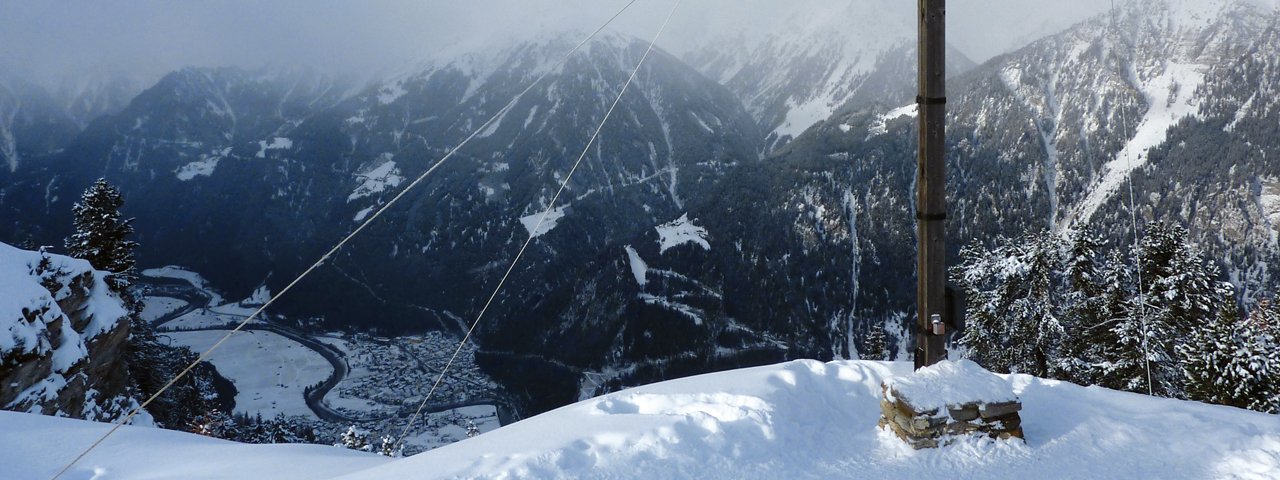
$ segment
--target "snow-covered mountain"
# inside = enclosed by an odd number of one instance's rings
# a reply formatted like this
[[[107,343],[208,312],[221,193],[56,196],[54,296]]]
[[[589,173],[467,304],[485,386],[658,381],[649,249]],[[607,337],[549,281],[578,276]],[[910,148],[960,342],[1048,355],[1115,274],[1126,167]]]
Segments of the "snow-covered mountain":
[[[595,40],[526,96],[277,306],[323,328],[464,331],[525,238],[537,237],[479,329],[478,363],[532,411],[655,379],[791,358],[853,356],[869,324],[904,325],[913,299],[915,138],[911,98],[914,67],[909,18],[876,22],[877,5],[853,2],[736,43],[726,36],[720,48],[671,54],[655,50],[541,229],[537,220],[648,42],[612,33]],[[15,241],[30,235],[51,244],[67,232],[71,199],[99,175],[121,186],[137,225],[143,265],[184,264],[238,298],[264,284],[275,292],[545,71],[583,35],[578,32],[438,47],[423,59],[364,84],[295,71],[187,68],[168,75],[116,113],[99,118],[73,141],[22,164],[0,194],[0,222]],[[1277,13],[1254,3],[1144,0],[1085,22],[950,78],[951,232],[954,246],[1042,229],[1095,229],[1114,243],[1131,240],[1124,181],[1132,177],[1142,219],[1165,218],[1187,223],[1247,294],[1278,287],[1272,274],[1280,219],[1280,174],[1275,167],[1277,114],[1269,93],[1280,89]],[[894,350],[903,356],[908,335],[900,330]]]
[[[1274,185],[1277,163],[1267,161],[1277,147],[1274,110],[1254,109],[1249,99],[1280,86],[1271,66],[1280,55],[1273,36],[1280,20],[1274,9],[1249,2],[1169,2],[1153,0],[1133,3],[986,63],[949,81],[948,235],[954,252],[970,242],[990,243],[1028,231],[1082,229],[1101,233],[1110,243],[1131,244],[1133,232],[1125,180],[1133,177],[1139,226],[1154,218],[1188,225],[1196,239],[1223,265],[1248,302],[1264,291],[1276,291],[1280,279],[1266,270],[1275,260]],[[901,320],[894,312],[911,312],[914,292],[914,251],[915,111],[905,102],[849,106],[782,149],[759,172],[725,182],[781,185],[743,210],[754,212],[755,222],[784,226],[774,243],[744,244],[744,259],[790,254],[791,270],[767,271],[756,283],[770,286],[769,278],[788,278],[787,290],[805,289],[797,303],[825,307],[798,309],[815,324],[828,317],[834,339],[858,337],[861,320],[845,325],[849,318]]]
[[[1027,441],[968,438],[938,449],[913,450],[889,431],[878,429],[883,380],[910,372],[910,363],[801,361],[687,378],[622,391],[561,408],[467,440],[407,458],[391,459],[335,447],[300,445],[245,445],[176,432],[125,426],[75,466],[68,475],[118,479],[176,477],[196,479],[267,478],[279,479],[490,478],[923,478],[1065,478],[1120,479],[1136,478],[1271,479],[1280,469],[1280,424],[1273,416],[1234,408],[1144,396],[1021,375],[1003,376],[1024,405],[1020,414]],[[47,478],[106,430],[107,425],[0,411],[0,431],[21,433],[0,436],[0,458],[14,479]]]
[[[916,25],[911,10],[877,0],[812,3],[786,17],[744,29],[715,30],[680,56],[708,76],[725,85],[739,97],[767,135],[767,145],[772,148],[783,145],[811,126],[824,120],[847,104],[875,100],[904,102],[914,97],[914,81],[916,68],[915,39]],[[947,51],[949,75],[959,74],[973,67],[973,62],[954,48]]]
[[[8,74],[0,74],[0,179],[4,180],[7,186],[11,184],[12,174],[29,161],[39,163],[38,158],[60,149],[72,140],[80,130],[75,122],[55,99],[43,88],[19,76]]]
[[[539,238],[494,311],[485,335],[499,366],[529,357],[542,368],[543,359],[524,355],[560,341],[579,342],[580,349],[551,353],[550,364],[582,366],[605,357],[627,320],[616,315],[579,317],[559,330],[567,298],[601,258],[657,225],[680,217],[687,197],[698,195],[735,165],[758,161],[759,130],[732,93],[663,51],[654,51],[579,168],[549,222],[536,232],[530,231],[648,43],[621,34],[606,34],[593,41],[496,121],[401,204],[281,304],[289,313],[322,317],[329,328],[376,328],[393,331],[460,330],[513,254],[530,233]],[[133,100],[122,112],[96,120],[67,150],[25,174],[44,183],[17,184],[0,203],[5,221],[23,225],[19,233],[54,239],[64,234],[71,198],[92,179],[105,175],[126,194],[126,215],[135,216],[142,263],[183,263],[240,296],[239,286],[268,284],[276,289],[369,215],[556,62],[583,34],[567,33],[474,48],[451,46],[362,90],[304,74],[189,68],[170,74]],[[567,389],[546,385],[559,396],[537,408],[548,408],[576,398],[579,385],[574,372]],[[52,220],[35,226],[29,220],[31,211],[45,212]],[[530,382],[514,368],[496,368],[518,382]],[[512,340],[530,338],[535,342],[508,348]],[[700,336],[695,348],[715,348]]]
[[[140,73],[119,67],[101,66],[78,73],[66,75],[51,93],[65,111],[81,129],[87,127],[90,122],[102,116],[118,113],[134,98],[156,80]]]

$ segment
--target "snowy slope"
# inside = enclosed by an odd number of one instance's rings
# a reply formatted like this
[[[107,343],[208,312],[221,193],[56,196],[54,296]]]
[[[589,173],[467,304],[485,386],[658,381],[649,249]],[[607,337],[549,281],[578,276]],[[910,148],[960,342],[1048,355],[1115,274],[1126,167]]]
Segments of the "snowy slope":
[[[304,445],[256,445],[242,444],[174,431],[140,427],[123,427],[62,478],[66,480],[151,479],[290,479],[309,480],[356,471],[385,463],[385,457],[326,446]],[[108,424],[10,412],[0,412],[0,476],[8,480],[47,480],[77,453],[88,446],[110,428]]]
[[[1276,478],[1280,473],[1280,417],[1226,407],[1150,397],[1018,375],[1004,377],[1021,400],[1027,441],[966,440],[937,450],[914,451],[877,427],[881,381],[910,371],[909,363],[801,361],[694,377],[635,388],[571,405],[452,445],[401,460],[379,464],[378,460],[336,449],[294,446],[240,446],[174,433],[127,427],[76,468],[74,478],[87,478],[97,468],[101,479],[154,478],[339,478],[345,480],[404,478],[1085,478]],[[41,448],[36,445],[86,443],[103,425],[5,413],[0,418],[0,464],[19,464],[17,479],[36,478],[56,468],[70,453]]]

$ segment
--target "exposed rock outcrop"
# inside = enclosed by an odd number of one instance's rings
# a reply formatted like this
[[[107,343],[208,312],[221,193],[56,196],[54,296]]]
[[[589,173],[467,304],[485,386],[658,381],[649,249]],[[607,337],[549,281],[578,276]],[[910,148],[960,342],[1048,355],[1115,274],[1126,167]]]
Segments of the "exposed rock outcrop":
[[[22,250],[0,243],[0,331],[0,408],[4,409],[99,420],[113,419],[137,404],[128,394],[129,382],[125,351],[129,335],[128,313],[123,303],[106,285],[104,273],[93,270],[88,262],[64,256]]]

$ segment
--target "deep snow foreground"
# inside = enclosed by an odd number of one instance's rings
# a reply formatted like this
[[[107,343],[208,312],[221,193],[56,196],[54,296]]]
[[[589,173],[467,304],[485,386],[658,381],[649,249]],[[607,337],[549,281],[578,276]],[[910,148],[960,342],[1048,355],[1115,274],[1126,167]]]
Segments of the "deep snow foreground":
[[[1027,442],[969,439],[940,449],[913,451],[891,434],[877,429],[881,380],[910,372],[910,363],[797,361],[776,365],[692,377],[632,389],[570,405],[471,439],[394,462],[325,446],[247,446],[143,428],[126,427],[74,470],[73,479],[172,478],[339,478],[345,480],[448,478],[1019,478],[1280,478],[1280,416],[1190,402],[1162,399],[1017,375],[1004,377],[1024,404],[1023,417]],[[0,417],[0,466],[17,465],[17,479],[44,478],[106,427],[99,424],[4,412]]]

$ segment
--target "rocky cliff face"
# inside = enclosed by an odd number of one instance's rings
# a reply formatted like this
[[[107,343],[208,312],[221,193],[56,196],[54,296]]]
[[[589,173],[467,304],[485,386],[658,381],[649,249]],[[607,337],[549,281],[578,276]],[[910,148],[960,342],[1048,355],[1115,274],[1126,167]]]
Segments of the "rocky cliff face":
[[[129,384],[124,352],[129,334],[127,311],[120,300],[106,288],[103,273],[93,270],[88,262],[58,255],[27,251],[0,244],[0,318],[0,408],[44,414],[103,420],[114,418],[133,406],[134,402],[127,394]]]

